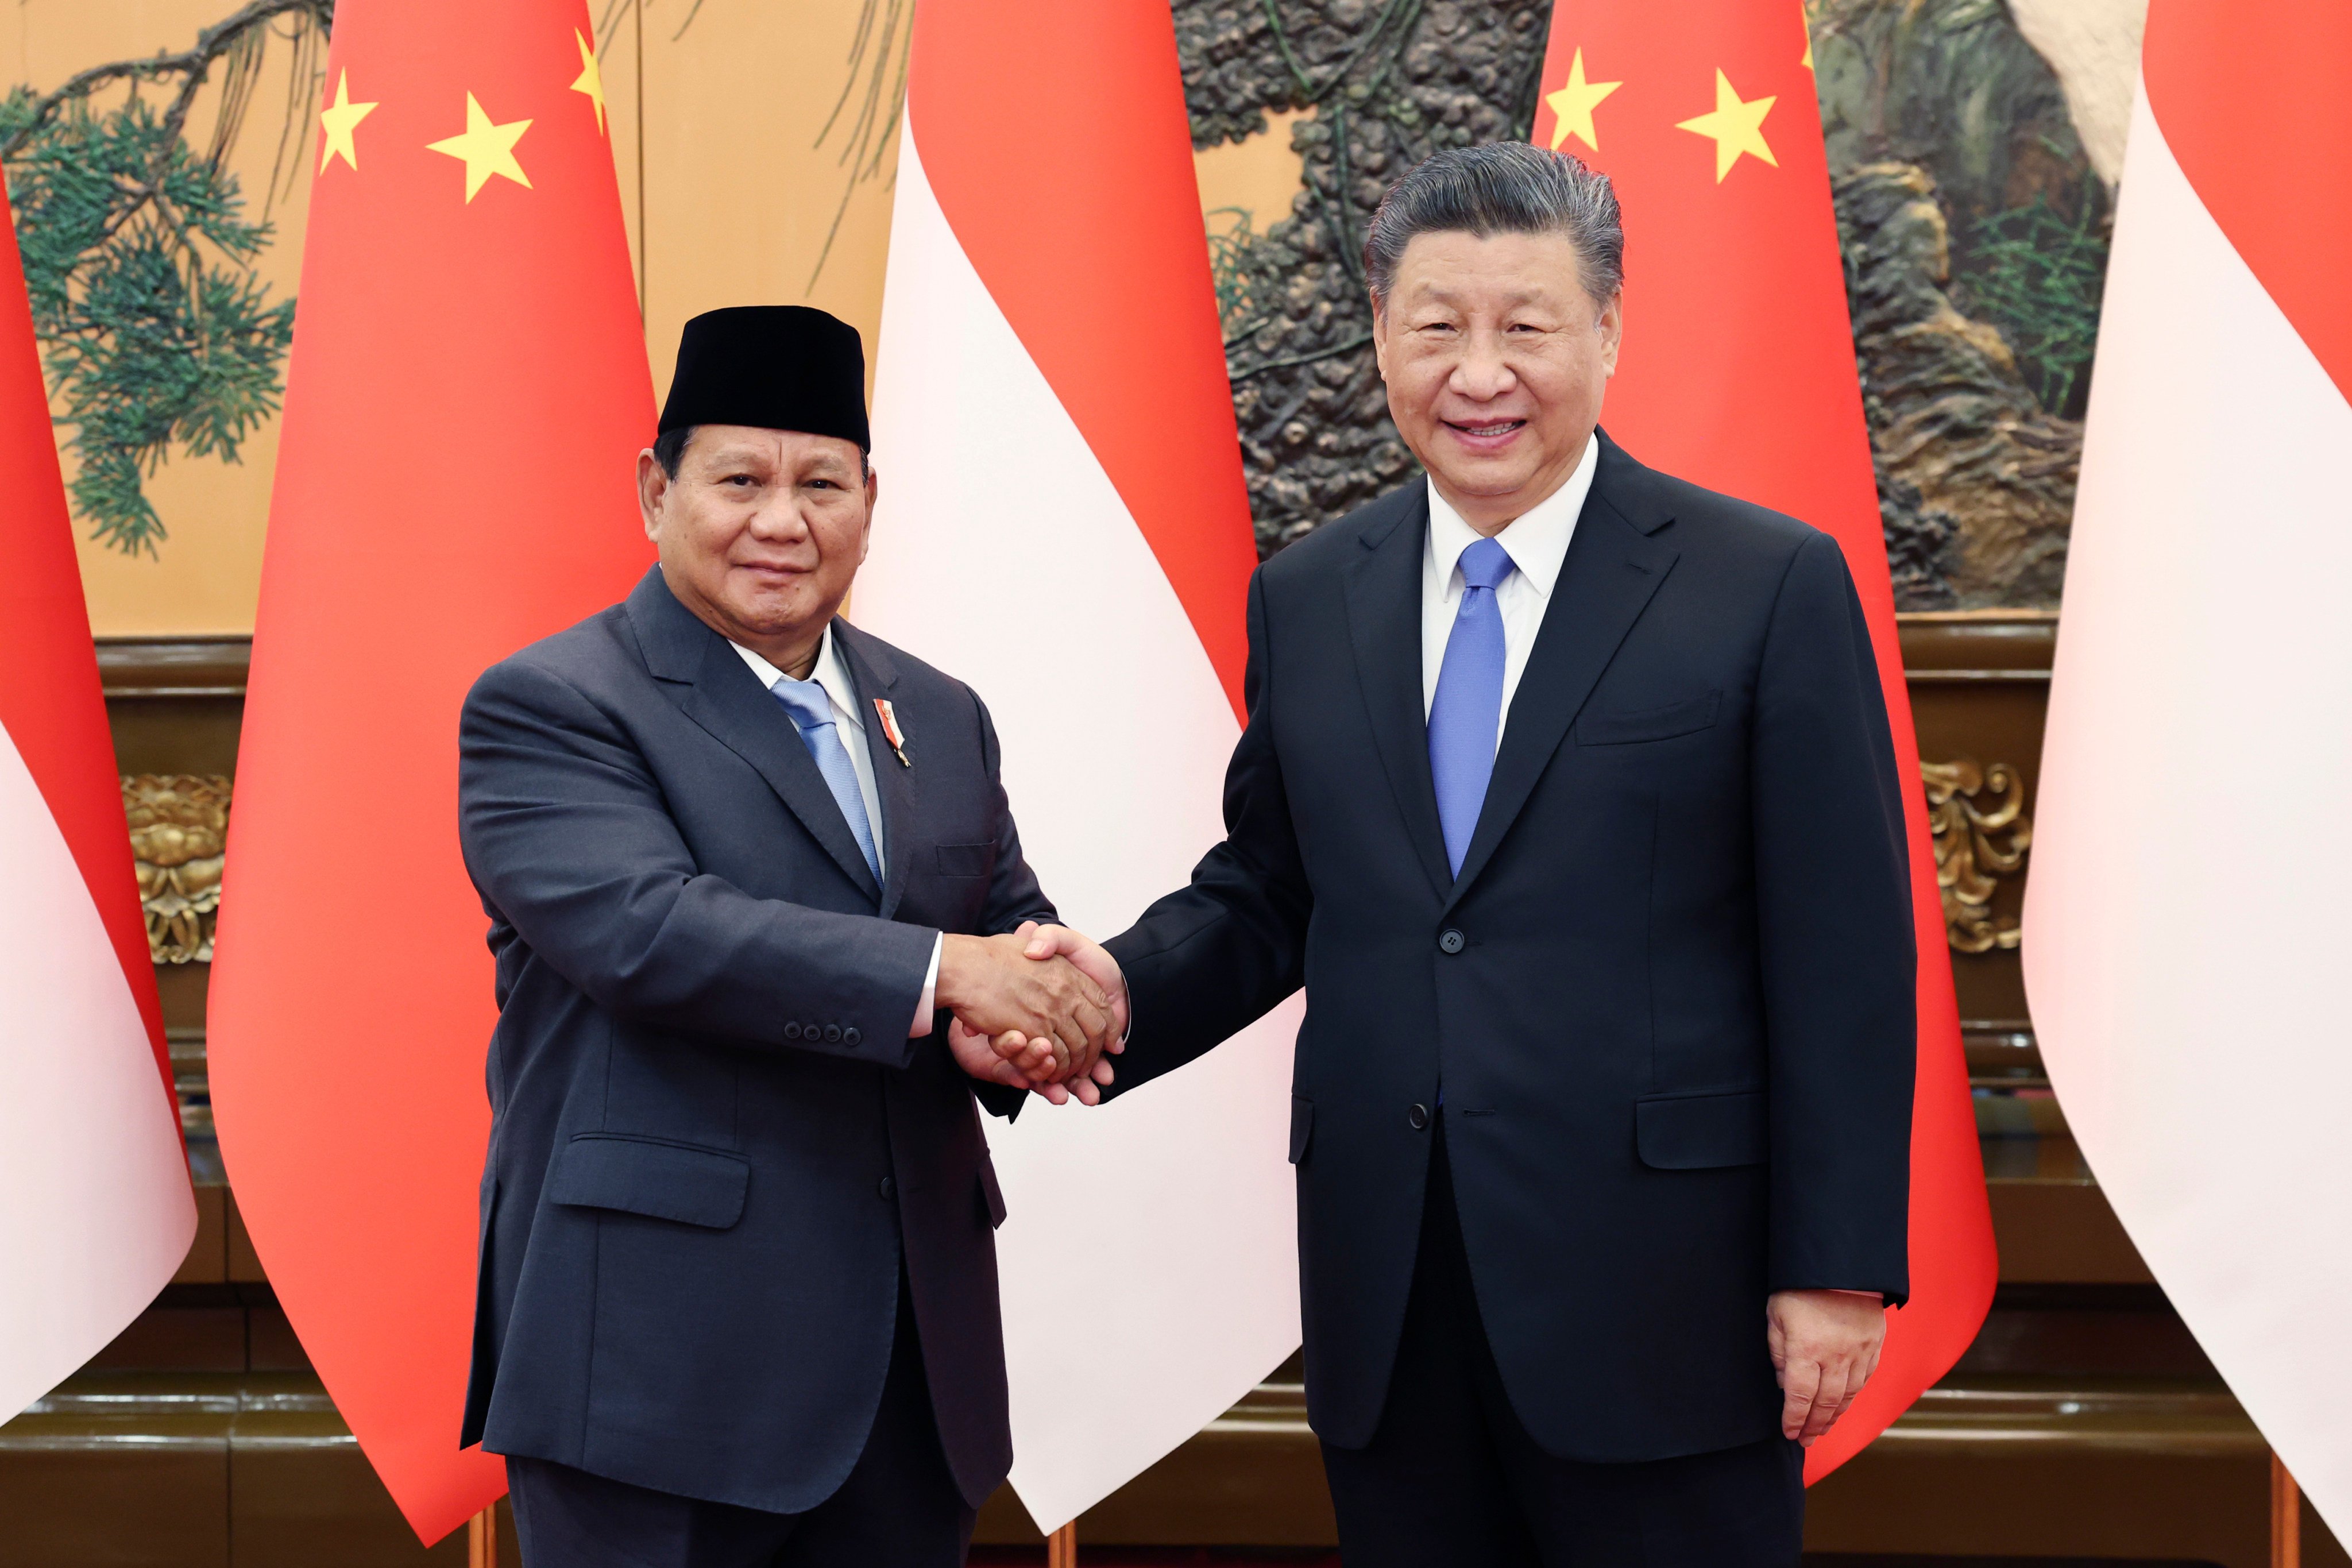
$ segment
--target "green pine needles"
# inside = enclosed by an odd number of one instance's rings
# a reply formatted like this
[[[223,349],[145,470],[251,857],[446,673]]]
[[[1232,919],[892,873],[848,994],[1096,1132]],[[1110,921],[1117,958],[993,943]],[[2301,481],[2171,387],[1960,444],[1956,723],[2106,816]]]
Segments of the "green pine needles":
[[[247,220],[236,179],[203,159],[145,102],[136,98],[104,114],[78,102],[29,139],[7,170],[34,322],[79,470],[70,486],[73,509],[98,539],[126,552],[153,554],[167,532],[142,484],[176,444],[194,456],[237,461],[242,441],[277,408],[295,307],[290,300],[273,301],[247,268],[272,237],[269,225]],[[0,107],[0,136],[22,125],[34,100],[20,87]]]
[[[154,556],[167,531],[143,486],[173,450],[236,463],[245,440],[278,409],[295,311],[292,299],[274,299],[251,269],[274,236],[270,223],[248,217],[237,180],[224,167],[276,17],[292,22],[296,73],[314,73],[331,12],[327,0],[254,0],[182,53],[94,68],[44,97],[18,86],[0,104],[0,140],[36,332],[43,350],[50,395],[78,469],[68,489],[72,510],[96,540],[128,554]],[[208,151],[192,148],[183,132],[189,110],[215,61],[225,64],[221,109]],[[298,87],[279,154],[303,155],[292,121],[309,122],[307,94]]]

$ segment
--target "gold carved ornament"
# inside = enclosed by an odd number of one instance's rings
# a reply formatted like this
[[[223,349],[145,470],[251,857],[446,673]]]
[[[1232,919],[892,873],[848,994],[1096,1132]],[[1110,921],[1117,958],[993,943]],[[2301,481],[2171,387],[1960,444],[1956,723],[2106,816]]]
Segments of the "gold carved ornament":
[[[211,961],[232,782],[222,775],[123,775],[121,784],[152,960],[160,964]]]
[[[1948,763],[1921,762],[1921,771],[1928,799],[1930,826],[1949,946],[1956,951],[1975,955],[2020,946],[2021,930],[2014,917],[1994,915],[1990,906],[2000,881],[2021,872],[2032,841],[2032,824],[2023,815],[2023,786],[2013,767],[1998,762],[1983,767],[1969,757]]]

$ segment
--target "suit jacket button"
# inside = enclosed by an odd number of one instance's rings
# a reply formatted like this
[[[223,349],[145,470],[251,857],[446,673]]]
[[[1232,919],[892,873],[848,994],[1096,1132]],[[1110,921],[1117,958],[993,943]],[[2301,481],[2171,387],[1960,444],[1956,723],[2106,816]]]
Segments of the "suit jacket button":
[[[842,1028],[837,1025],[828,1025],[824,1027],[823,1038],[826,1044],[841,1044],[843,1037]]]
[[[877,1189],[880,1197],[887,1201],[894,1197],[896,1190],[895,1179],[891,1176],[886,1175],[880,1179]]]
[[[797,1022],[787,1022],[783,1028],[784,1037],[788,1040],[799,1040],[803,1036],[803,1032],[802,1025]]]
[[[852,1047],[856,1047],[862,1044],[862,1032],[853,1026],[843,1030],[843,1043]]]
[[[1461,931],[1449,929],[1442,933],[1439,940],[1440,950],[1449,955],[1461,953],[1466,945],[1466,940]]]
[[[1429,1112],[1426,1106],[1417,1103],[1410,1108],[1407,1116],[1409,1126],[1415,1131],[1426,1130],[1429,1121]]]
[[[822,1026],[814,1022],[807,1022],[801,1026],[803,1037],[813,1041],[822,1039]]]

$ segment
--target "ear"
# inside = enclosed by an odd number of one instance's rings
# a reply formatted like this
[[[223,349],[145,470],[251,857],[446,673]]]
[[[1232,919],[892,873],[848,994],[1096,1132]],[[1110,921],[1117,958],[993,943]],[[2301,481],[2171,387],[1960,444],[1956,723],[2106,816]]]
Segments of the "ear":
[[[878,473],[868,459],[866,465],[866,469],[865,482],[866,514],[861,531],[859,562],[861,566],[869,553],[876,502],[878,497]]]
[[[1596,327],[1601,341],[1601,355],[1604,376],[1613,377],[1618,365],[1622,330],[1622,287],[1602,303]]]
[[[657,540],[662,506],[671,481],[668,476],[649,447],[638,453],[636,464],[636,479],[641,515],[646,536]]]

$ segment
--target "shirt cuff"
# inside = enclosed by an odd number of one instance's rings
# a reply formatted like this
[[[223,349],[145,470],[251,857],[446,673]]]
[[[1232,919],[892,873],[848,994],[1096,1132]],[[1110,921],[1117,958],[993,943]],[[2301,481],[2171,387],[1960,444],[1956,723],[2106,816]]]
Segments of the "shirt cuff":
[[[933,951],[908,1037],[920,1038],[929,1037],[933,1029],[936,991],[944,943],[944,932],[935,938]]]

